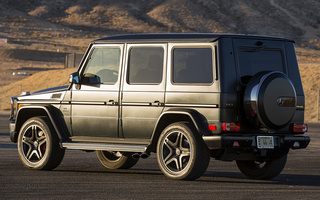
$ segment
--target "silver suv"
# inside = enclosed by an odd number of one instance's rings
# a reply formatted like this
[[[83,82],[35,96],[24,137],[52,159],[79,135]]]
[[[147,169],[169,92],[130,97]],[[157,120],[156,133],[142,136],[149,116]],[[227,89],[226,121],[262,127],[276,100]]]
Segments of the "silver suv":
[[[294,42],[288,39],[271,37],[242,35],[210,34],[138,34],[107,37],[91,42],[76,72],[69,76],[70,85],[36,92],[30,95],[12,97],[12,112],[10,120],[10,136],[12,141],[18,143],[18,151],[22,162],[26,167],[34,169],[53,169],[59,165],[64,155],[65,149],[76,149],[88,151],[95,150],[101,163],[108,169],[129,168],[135,165],[139,158],[147,158],[152,152],[156,153],[159,166],[162,172],[170,178],[191,180],[199,178],[207,169],[210,157],[224,161],[235,161],[241,172],[249,178],[260,179],[268,179],[277,176],[284,168],[289,150],[294,149],[306,148],[310,141],[310,137],[302,135],[307,131],[307,126],[304,122],[304,94],[294,48]]]

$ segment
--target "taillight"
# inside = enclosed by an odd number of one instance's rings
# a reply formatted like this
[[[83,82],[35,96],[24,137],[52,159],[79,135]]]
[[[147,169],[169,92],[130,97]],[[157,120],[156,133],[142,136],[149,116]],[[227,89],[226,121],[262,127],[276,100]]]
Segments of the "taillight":
[[[216,125],[210,125],[209,124],[208,129],[212,131],[216,131],[217,129]]]
[[[299,133],[303,133],[308,131],[308,126],[307,124],[303,124],[299,123],[301,124],[297,123],[294,123],[293,126],[293,132]]]
[[[223,122],[222,125],[222,130],[228,132],[236,132],[240,131],[240,123],[228,122]]]

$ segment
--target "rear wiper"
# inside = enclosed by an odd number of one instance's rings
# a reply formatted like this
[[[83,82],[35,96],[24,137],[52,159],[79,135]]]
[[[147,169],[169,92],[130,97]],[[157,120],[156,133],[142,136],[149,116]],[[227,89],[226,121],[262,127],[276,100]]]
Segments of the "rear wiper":
[[[268,46],[267,45],[263,45],[263,46],[252,48],[243,50],[245,51],[243,52],[258,52],[267,48]]]

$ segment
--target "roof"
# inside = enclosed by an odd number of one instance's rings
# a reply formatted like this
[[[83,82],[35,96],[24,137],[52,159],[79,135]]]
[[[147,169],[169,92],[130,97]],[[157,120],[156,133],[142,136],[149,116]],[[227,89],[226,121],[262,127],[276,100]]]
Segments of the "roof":
[[[106,37],[95,40],[91,43],[110,43],[127,42],[131,43],[144,42],[196,42],[212,42],[217,40],[220,38],[237,38],[258,39],[262,39],[282,41],[288,41],[293,42],[295,41],[284,38],[276,37],[263,36],[253,35],[231,34],[225,34],[205,33],[153,33],[149,34],[135,34],[119,35]]]

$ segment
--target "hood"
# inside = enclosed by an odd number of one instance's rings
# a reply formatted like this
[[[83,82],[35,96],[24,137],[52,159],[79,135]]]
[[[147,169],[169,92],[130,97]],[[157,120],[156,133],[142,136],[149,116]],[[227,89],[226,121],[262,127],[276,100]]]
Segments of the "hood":
[[[50,88],[42,90],[37,91],[35,92],[30,95],[26,95],[20,96],[19,95],[18,100],[41,100],[60,101],[62,100],[68,88],[68,86],[60,86],[58,87]]]
[[[61,86],[57,87],[49,88],[37,91],[33,93],[32,92],[32,96],[34,94],[45,93],[49,93],[63,91],[67,90],[68,86]]]

